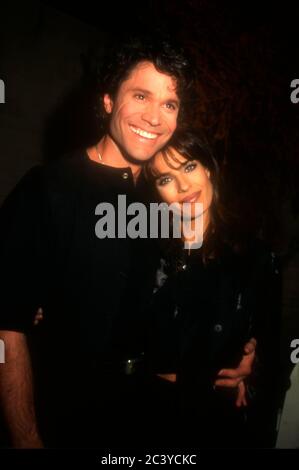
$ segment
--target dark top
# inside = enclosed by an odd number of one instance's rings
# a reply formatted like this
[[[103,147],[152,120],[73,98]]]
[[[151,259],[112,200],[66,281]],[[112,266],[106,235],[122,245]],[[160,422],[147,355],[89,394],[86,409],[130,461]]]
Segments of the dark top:
[[[278,366],[280,311],[280,277],[276,258],[260,242],[253,242],[243,254],[236,254],[229,247],[225,247],[221,257],[204,265],[198,250],[191,251],[190,256],[185,255],[177,271],[171,270],[164,259],[159,275],[160,281],[152,302],[153,327],[151,341],[152,365],[156,372],[165,373],[177,372],[178,376],[179,397],[177,403],[181,403],[177,411],[190,426],[185,424],[183,434],[196,424],[204,432],[209,446],[208,427],[210,431],[210,437],[215,446],[217,428],[220,433],[218,444],[225,442],[225,432],[231,438],[230,446],[236,445],[235,441],[252,408],[256,407],[255,415],[258,419],[253,426],[255,434],[259,433],[259,424],[263,423],[263,431],[270,425],[273,439],[274,426],[276,374]],[[257,341],[256,361],[254,371],[248,382],[249,402],[251,404],[243,415],[234,407],[235,395],[234,390],[213,390],[213,384],[217,374],[222,368],[237,367],[243,354],[244,344],[253,336]],[[229,424],[238,428],[233,440],[229,430]],[[192,437],[196,439],[196,433],[192,432]]]
[[[28,332],[33,326],[33,320],[37,307],[42,306],[44,310],[44,324],[54,325],[55,331],[66,323],[73,332],[80,333],[80,338],[91,351],[100,355],[111,354],[130,354],[130,348],[139,350],[138,337],[132,342],[132,325],[138,323],[139,309],[134,309],[149,278],[149,268],[153,264],[146,240],[125,238],[99,239],[95,233],[95,225],[101,216],[95,214],[95,208],[101,202],[111,203],[115,208],[117,233],[117,198],[121,193],[127,196],[127,204],[142,200],[141,183],[135,189],[130,168],[117,169],[96,163],[88,159],[86,155],[78,154],[71,159],[46,167],[36,167],[29,171],[6,200],[1,210],[0,250],[1,262],[0,328]],[[133,289],[133,293],[128,294],[128,288]],[[128,306],[127,297],[131,300]]]
[[[142,180],[135,186],[130,168],[114,168],[93,162],[83,151],[62,161],[46,166],[38,166],[29,171],[5,201],[0,214],[0,259],[1,264],[0,329],[5,329],[26,332],[33,348],[33,360],[38,384],[54,403],[70,404],[73,394],[76,407],[79,397],[86,400],[96,381],[100,381],[103,371],[101,364],[139,355],[144,349],[145,320],[142,311],[151,294],[155,268],[153,255],[147,239],[115,238],[98,239],[94,230],[100,216],[95,214],[95,208],[101,202],[110,202],[117,209],[118,195],[125,194],[128,202],[143,201],[144,189]],[[36,326],[32,325],[38,306],[43,308],[45,318]]]

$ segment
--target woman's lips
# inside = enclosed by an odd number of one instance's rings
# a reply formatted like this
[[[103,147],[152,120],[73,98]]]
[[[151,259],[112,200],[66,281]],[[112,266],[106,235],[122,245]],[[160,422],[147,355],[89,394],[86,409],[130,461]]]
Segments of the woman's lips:
[[[195,192],[187,196],[183,199],[182,198],[181,203],[188,203],[186,202],[192,203],[196,202],[200,195],[201,191],[197,191],[199,192]]]

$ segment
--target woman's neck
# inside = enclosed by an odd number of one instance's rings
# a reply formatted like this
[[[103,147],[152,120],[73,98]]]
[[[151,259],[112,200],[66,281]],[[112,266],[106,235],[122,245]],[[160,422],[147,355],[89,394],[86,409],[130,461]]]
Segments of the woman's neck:
[[[193,244],[199,245],[197,243],[203,243],[206,234],[210,224],[210,215],[208,211],[206,211],[200,216],[202,219],[201,221],[199,217],[181,223],[181,227],[182,241],[185,243],[189,243],[190,245],[189,252]]]

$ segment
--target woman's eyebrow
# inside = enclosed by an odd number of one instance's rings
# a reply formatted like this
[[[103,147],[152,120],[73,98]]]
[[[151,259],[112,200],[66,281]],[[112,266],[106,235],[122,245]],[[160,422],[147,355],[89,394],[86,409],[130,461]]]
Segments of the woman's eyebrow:
[[[170,175],[169,174],[169,172],[165,172],[163,173],[159,173],[156,177],[156,179],[159,179],[161,177]]]
[[[174,167],[170,169],[179,170],[186,166],[189,162],[189,160],[188,160],[175,167]],[[167,176],[171,173],[167,172],[162,172],[164,173],[160,173],[156,178],[159,178],[163,176]]]
[[[187,165],[190,161],[191,160],[187,160],[183,162],[177,166],[172,168],[172,167],[169,169],[179,170]],[[167,176],[171,173],[167,172],[162,172],[164,173],[159,173],[156,177],[155,175],[155,179],[159,179],[161,177]]]

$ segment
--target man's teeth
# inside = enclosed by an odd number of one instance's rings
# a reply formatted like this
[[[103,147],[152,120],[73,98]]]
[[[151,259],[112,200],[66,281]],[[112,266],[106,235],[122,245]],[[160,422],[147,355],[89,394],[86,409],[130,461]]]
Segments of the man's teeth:
[[[153,134],[145,131],[138,128],[137,128],[130,126],[130,129],[135,133],[141,136],[149,139],[153,139],[157,138],[157,134]]]

